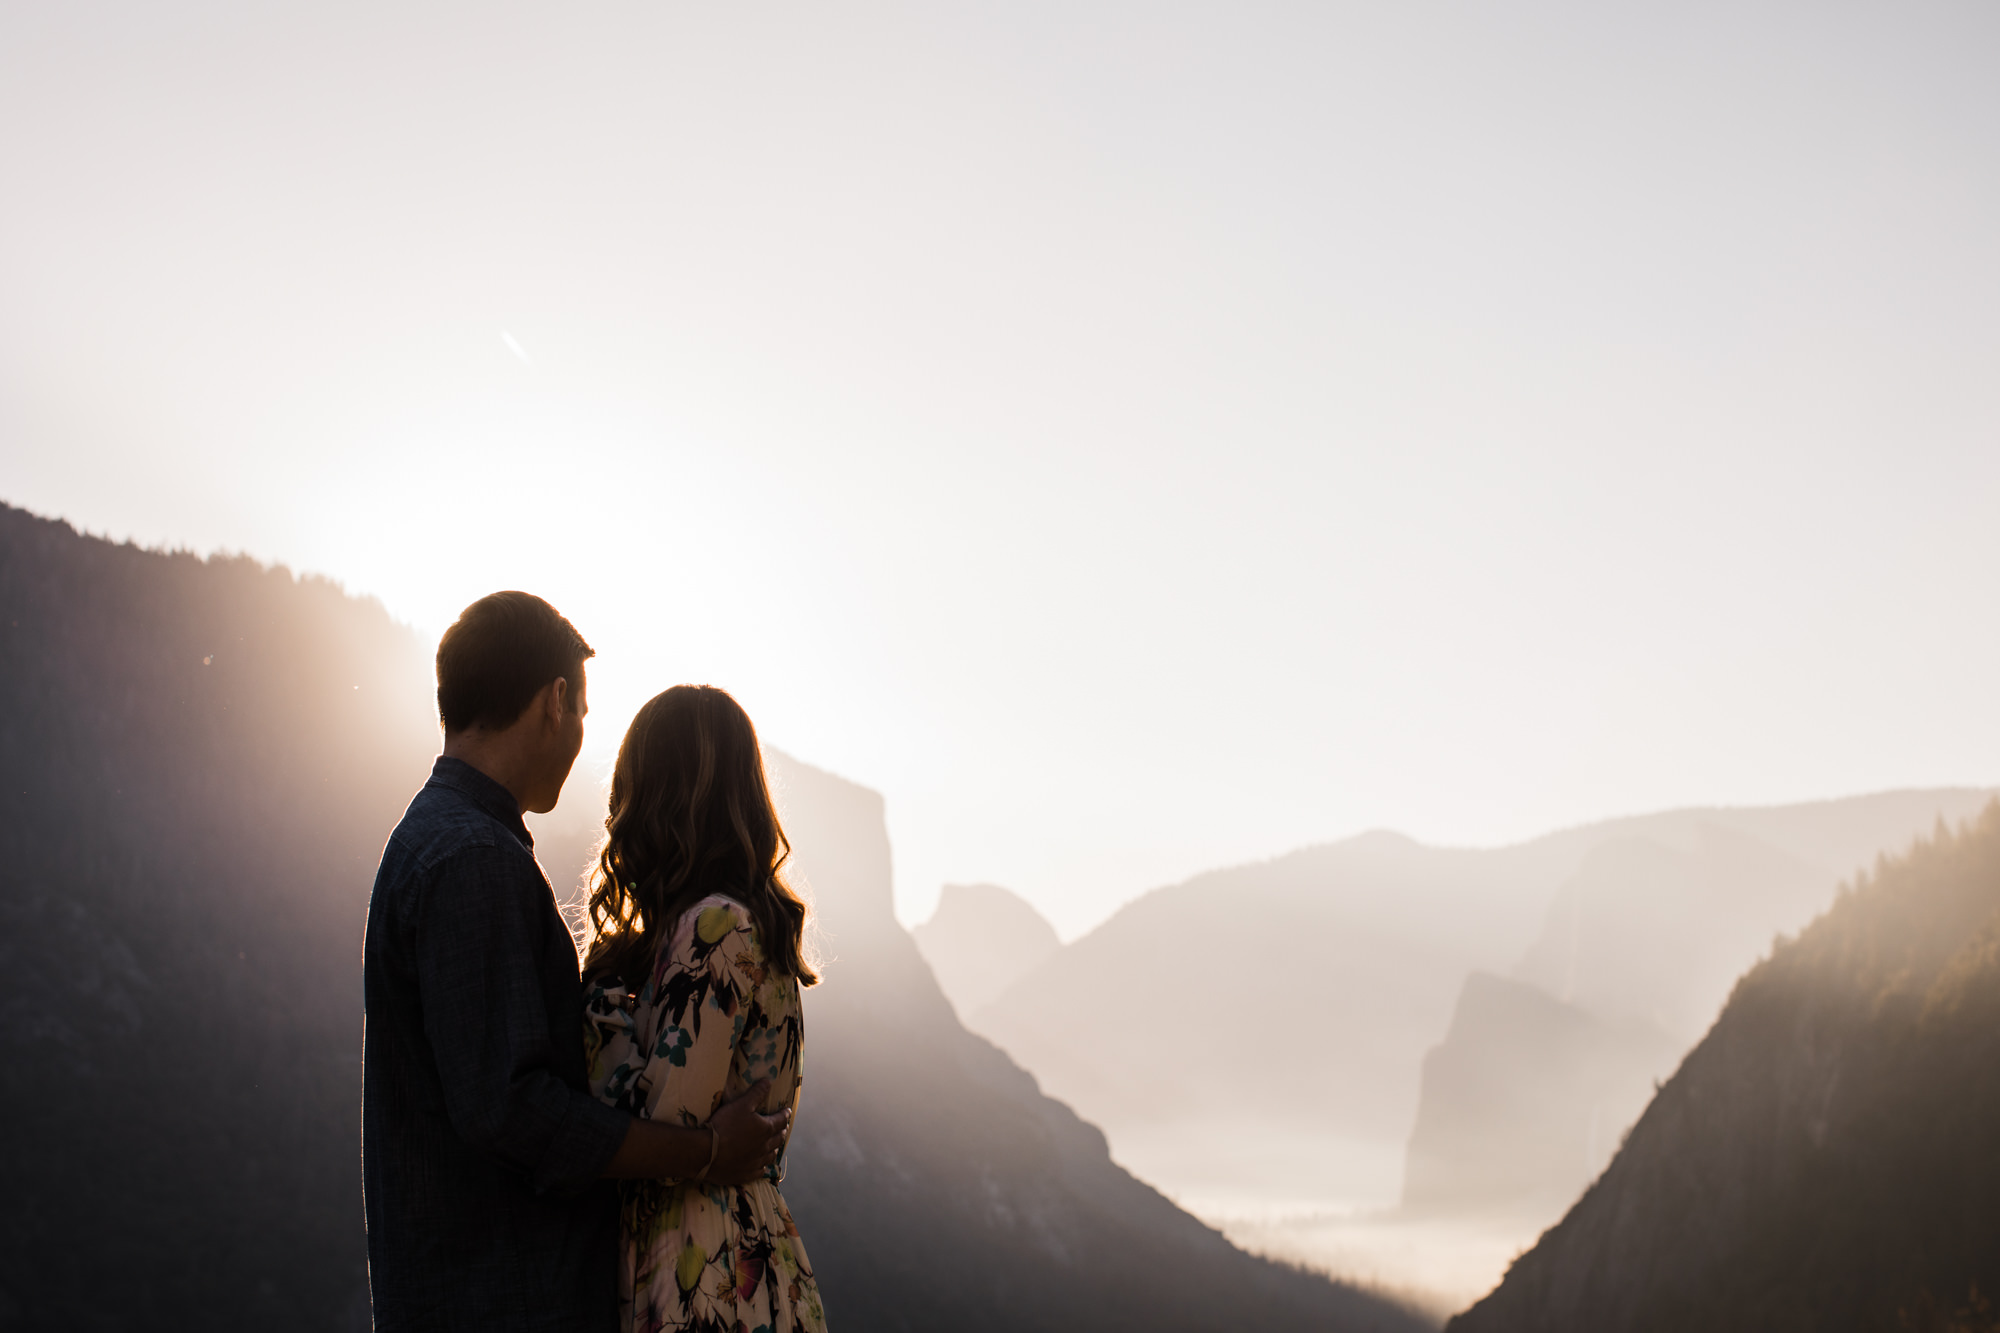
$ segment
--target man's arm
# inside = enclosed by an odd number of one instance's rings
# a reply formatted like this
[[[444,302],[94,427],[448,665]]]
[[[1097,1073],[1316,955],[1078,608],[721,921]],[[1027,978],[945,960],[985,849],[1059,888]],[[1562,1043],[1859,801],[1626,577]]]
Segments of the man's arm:
[[[624,1139],[602,1173],[609,1178],[703,1179],[718,1184],[735,1185],[759,1178],[782,1152],[792,1113],[789,1105],[767,1116],[756,1109],[768,1093],[770,1082],[765,1079],[717,1110],[706,1125],[692,1128],[632,1118]]]
[[[565,1082],[557,1073],[554,1041],[537,960],[547,888],[527,860],[496,845],[463,848],[440,866],[421,899],[414,944],[424,1021],[452,1126],[467,1144],[528,1173],[538,1188],[581,1184],[600,1176],[628,1133],[629,1117]]]

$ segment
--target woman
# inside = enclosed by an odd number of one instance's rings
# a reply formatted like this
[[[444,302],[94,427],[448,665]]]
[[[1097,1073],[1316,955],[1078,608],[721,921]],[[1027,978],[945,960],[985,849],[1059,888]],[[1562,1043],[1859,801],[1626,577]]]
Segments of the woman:
[[[755,728],[731,695],[710,686],[677,686],[653,698],[636,715],[619,749],[611,788],[606,840],[593,875],[589,905],[594,938],[586,961],[586,1036],[593,1093],[636,1116],[700,1127],[720,1105],[764,1079],[771,1083],[764,1112],[797,1102],[802,1038],[801,987],[817,981],[801,940],[807,909],[781,873],[791,851],[772,805]],[[778,1189],[780,1164],[745,1186],[718,1186],[700,1179],[625,1182],[622,1187],[620,1284],[623,1327],[632,1333],[824,1330],[821,1301],[795,1226]]]

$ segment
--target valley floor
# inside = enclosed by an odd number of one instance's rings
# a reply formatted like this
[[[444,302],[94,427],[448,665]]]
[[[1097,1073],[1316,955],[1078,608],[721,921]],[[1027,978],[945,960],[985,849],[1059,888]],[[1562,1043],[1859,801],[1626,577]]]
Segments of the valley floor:
[[[1109,1136],[1115,1160],[1246,1250],[1327,1274],[1376,1292],[1440,1322],[1494,1289],[1514,1257],[1533,1246],[1541,1230],[1556,1219],[1409,1217],[1394,1205],[1401,1188],[1401,1145],[1390,1140],[1371,1142],[1336,1139],[1268,1119],[1232,1120],[1188,1118],[1121,1128]]]
[[[1451,1314],[1464,1309],[1497,1285],[1511,1260],[1534,1244],[1537,1232],[1531,1226],[1404,1218],[1389,1214],[1347,1214],[1325,1211],[1256,1214],[1203,1209],[1201,1200],[1179,1200],[1245,1250],[1329,1274],[1362,1287],[1442,1323]]]

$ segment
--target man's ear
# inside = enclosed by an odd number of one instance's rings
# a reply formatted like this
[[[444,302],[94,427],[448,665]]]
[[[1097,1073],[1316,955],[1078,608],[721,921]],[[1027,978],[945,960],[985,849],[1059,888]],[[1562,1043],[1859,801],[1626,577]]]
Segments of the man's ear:
[[[558,676],[552,680],[546,688],[548,696],[545,706],[545,713],[551,722],[560,723],[567,713],[569,702],[568,696],[569,684],[565,677]]]

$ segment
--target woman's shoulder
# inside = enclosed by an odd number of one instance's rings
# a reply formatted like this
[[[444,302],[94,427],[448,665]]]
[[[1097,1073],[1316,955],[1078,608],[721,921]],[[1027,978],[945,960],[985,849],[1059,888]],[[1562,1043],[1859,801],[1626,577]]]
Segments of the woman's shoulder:
[[[736,932],[754,932],[754,920],[747,906],[726,894],[717,893],[706,896],[685,909],[672,932],[672,947],[675,952],[714,950]]]
[[[718,979],[727,974],[738,989],[756,989],[778,979],[763,950],[757,918],[751,908],[734,896],[718,893],[706,896],[683,911],[676,924],[669,947],[663,958],[664,968]]]

